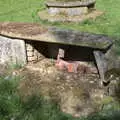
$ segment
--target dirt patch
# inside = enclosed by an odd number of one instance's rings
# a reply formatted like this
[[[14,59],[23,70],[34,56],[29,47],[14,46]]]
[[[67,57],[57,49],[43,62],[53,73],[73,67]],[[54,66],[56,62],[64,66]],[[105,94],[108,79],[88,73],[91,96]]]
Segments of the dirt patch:
[[[8,22],[4,22],[6,23],[0,23],[0,32],[3,31],[10,33],[15,33],[13,34],[17,33],[15,34],[20,33],[18,34],[29,36],[41,34],[47,31],[47,28],[46,28],[42,25],[35,23],[19,23],[15,22],[17,23],[13,22],[15,23],[9,22],[11,23]]]
[[[29,96],[34,95],[40,95],[44,96],[45,99],[48,99],[56,101],[60,106],[61,110],[66,113],[70,114],[77,117],[82,116],[86,116],[96,112],[100,110],[102,106],[103,105],[101,101],[103,101],[104,97],[106,97],[106,88],[103,89],[99,88],[98,84],[99,80],[98,74],[81,74],[80,72],[76,73],[69,73],[66,71],[65,70],[63,71],[57,69],[54,64],[54,61],[49,59],[44,59],[37,63],[31,64],[30,64],[25,67],[20,74],[22,75],[24,79],[20,82],[20,84],[18,88],[20,95],[24,100]]]

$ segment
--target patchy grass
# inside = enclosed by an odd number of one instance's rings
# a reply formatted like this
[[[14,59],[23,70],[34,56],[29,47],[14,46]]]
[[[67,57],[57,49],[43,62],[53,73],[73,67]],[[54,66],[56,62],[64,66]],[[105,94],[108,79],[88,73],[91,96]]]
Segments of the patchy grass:
[[[58,105],[54,102],[45,100],[41,97],[39,96],[33,96],[29,97],[26,101],[22,101],[22,100],[19,95],[17,91],[17,85],[19,84],[14,84],[16,80],[11,78],[7,80],[3,78],[1,79],[0,80],[0,120],[119,120],[120,116],[119,112],[113,111],[105,112],[93,115],[87,118],[75,118],[69,115],[65,114],[61,112]]]
[[[16,76],[16,77],[11,74],[7,74],[5,77],[5,75],[0,77],[0,120],[118,120],[120,119],[119,104],[120,103],[113,103],[111,99],[108,99],[104,101],[105,103],[109,101],[110,103],[111,104],[106,104],[106,106],[103,106],[104,108],[102,112],[98,113],[97,113],[86,118],[85,117],[79,118],[75,118],[70,115],[64,113],[60,111],[59,105],[54,101],[50,100],[49,101],[43,98],[42,96],[38,95],[32,95],[23,100],[23,99],[20,95],[18,90],[19,82],[20,82],[22,77],[18,76]],[[113,107],[110,106],[112,105]],[[117,108],[119,109],[116,109]]]

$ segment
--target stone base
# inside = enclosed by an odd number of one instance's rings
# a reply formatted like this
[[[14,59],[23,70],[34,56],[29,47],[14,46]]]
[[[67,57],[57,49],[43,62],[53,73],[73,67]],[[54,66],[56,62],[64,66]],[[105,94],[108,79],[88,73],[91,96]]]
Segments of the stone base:
[[[89,13],[85,15],[77,16],[72,17],[74,16],[68,16],[60,14],[62,15],[51,15],[46,11],[40,11],[38,14],[41,20],[46,20],[50,22],[81,22],[88,19],[95,19],[97,17],[102,15],[103,13],[103,12],[96,10],[94,10]]]
[[[51,7],[49,8],[48,9],[48,13],[52,16],[59,15],[57,14],[68,16],[73,16],[78,15],[76,16],[80,15],[83,15],[88,13],[88,7],[82,7],[68,8],[61,8]]]

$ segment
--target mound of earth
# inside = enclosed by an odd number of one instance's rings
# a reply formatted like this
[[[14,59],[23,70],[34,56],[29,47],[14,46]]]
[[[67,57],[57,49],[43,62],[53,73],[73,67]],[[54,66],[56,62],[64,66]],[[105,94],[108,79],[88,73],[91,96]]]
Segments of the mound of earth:
[[[66,71],[62,71],[57,69],[54,64],[54,61],[49,59],[44,59],[40,61],[40,62],[32,64],[28,64],[20,73],[23,77],[24,79],[21,81],[18,89],[21,96],[24,100],[29,96],[36,95],[40,95],[44,96],[45,99],[53,100],[57,102],[63,112],[70,114],[77,117],[91,115],[91,114],[101,110],[104,104],[104,101],[106,98],[109,99],[109,97],[107,93],[107,87],[101,89],[98,85],[99,79],[98,74],[93,74],[69,73]],[[110,100],[111,102],[111,97]]]

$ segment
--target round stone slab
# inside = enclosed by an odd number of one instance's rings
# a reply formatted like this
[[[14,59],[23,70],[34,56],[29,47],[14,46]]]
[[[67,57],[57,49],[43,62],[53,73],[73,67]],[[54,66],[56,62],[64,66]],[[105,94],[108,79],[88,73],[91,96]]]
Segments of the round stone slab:
[[[97,10],[93,10],[89,13],[85,14],[82,13],[86,13],[86,8],[84,12],[78,12],[82,15],[74,15],[76,14],[74,11],[72,13],[74,12],[75,14],[72,14],[70,12],[70,16],[68,13],[68,15],[60,14],[55,14],[57,13],[50,15],[52,14],[48,14],[50,13],[46,10],[38,12],[38,17],[39,15],[40,19],[44,21],[45,20],[49,21],[50,22],[82,22],[89,19],[95,19],[100,16],[104,14],[103,12]]]
[[[50,0],[52,1],[48,1],[45,3],[47,7],[83,7],[90,6],[94,4],[95,4],[96,0],[86,0],[80,1],[78,0],[77,2],[77,0],[73,2],[73,1],[64,2],[62,1],[56,1]]]
[[[62,22],[60,21],[65,22],[80,22],[86,19],[92,18],[96,18],[97,16],[101,15],[99,11],[99,13],[100,14],[95,14],[98,13],[98,11],[96,12],[95,8],[95,4],[96,0],[73,0],[75,1],[69,0],[49,0],[45,2],[46,7],[47,7],[46,11],[40,11],[38,14],[40,18],[40,19],[45,20],[47,20],[51,22],[57,22],[55,21]]]
[[[34,23],[24,23],[2,22],[4,23],[0,23],[0,35],[2,35],[13,38],[29,40],[41,41],[45,42],[54,43],[70,45],[81,46],[86,47],[90,47],[96,49],[101,49],[105,50],[106,49],[112,45],[112,41],[108,36],[97,34],[82,32],[80,32],[72,30],[62,29],[51,27],[45,27],[42,25]]]

